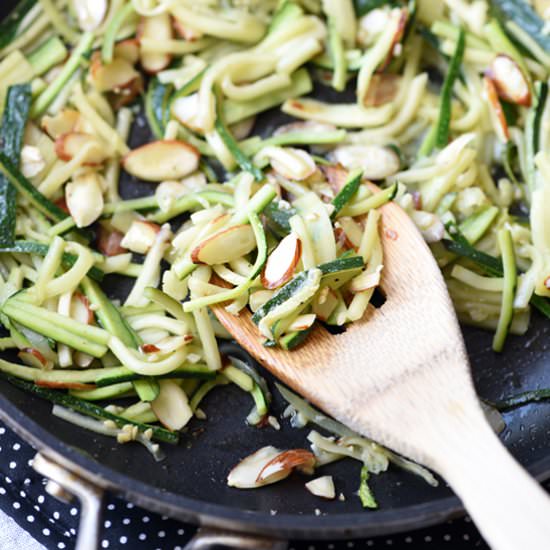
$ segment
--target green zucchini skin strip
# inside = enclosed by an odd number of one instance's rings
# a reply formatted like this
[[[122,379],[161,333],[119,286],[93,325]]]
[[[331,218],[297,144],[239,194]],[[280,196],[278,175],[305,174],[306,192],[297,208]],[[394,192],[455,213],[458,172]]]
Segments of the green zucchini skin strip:
[[[0,152],[0,170],[19,193],[23,195],[43,214],[54,222],[60,222],[69,216],[64,211],[53,203],[35,188],[32,184],[16,167],[4,152]]]
[[[101,420],[111,420],[120,428],[128,424],[136,426],[140,432],[152,429],[152,436],[155,440],[172,444],[177,444],[179,440],[178,434],[157,426],[148,424],[144,424],[129,420],[106,411],[101,407],[92,403],[65,393],[41,387],[29,382],[13,377],[6,377],[11,384],[37,396],[41,398],[88,416]]]
[[[531,109],[527,116],[525,127],[526,156],[527,170],[526,178],[529,189],[532,191],[535,186],[535,176],[536,170],[534,158],[540,149],[541,124],[548,97],[548,84],[545,82],[537,82],[535,85],[535,104]]]
[[[6,97],[0,134],[3,152],[15,166],[19,166],[24,133],[30,110],[32,99],[30,84],[23,84],[9,87]],[[16,222],[16,189],[3,173],[0,177],[0,246],[11,246],[15,240]]]
[[[502,256],[504,283],[501,311],[496,332],[494,336],[493,345],[493,350],[497,352],[501,352],[505,343],[513,317],[514,311],[513,305],[517,283],[517,271],[513,240],[509,229],[503,227],[498,234],[498,240]]]
[[[119,9],[111,21],[105,32],[101,53],[103,62],[108,63],[112,62],[117,33],[128,17],[134,12],[132,1]]]
[[[37,2],[37,0],[21,0],[7,16],[4,20],[0,22],[0,49],[2,49],[11,43],[16,37],[21,23],[26,15],[34,6]]]
[[[368,484],[369,474],[368,468],[364,465],[361,470],[360,477],[360,484],[358,492],[358,495],[364,508],[377,509],[378,505],[374,496]]]
[[[354,0],[354,6],[357,17],[361,17],[374,9],[384,6],[384,5],[391,4],[391,0]]]
[[[165,114],[168,100],[171,94],[172,86],[163,84],[157,78],[153,78],[150,82],[145,99],[145,108],[146,116],[152,131],[157,139],[162,139],[165,131]]]
[[[529,4],[523,0],[491,0],[491,4],[498,19],[504,24],[508,21],[513,21],[538,43],[540,47],[546,51],[550,51],[550,36],[543,32],[544,26],[544,22]]]
[[[492,404],[500,411],[506,411],[517,407],[550,399],[550,388],[542,388],[544,389],[533,390],[525,392],[509,397],[503,399]]]
[[[15,241],[13,246],[4,246],[0,247],[0,253],[13,253],[34,254],[38,256],[45,257],[49,251],[49,246],[45,244],[31,241]],[[88,271],[88,276],[99,282],[103,280],[105,274],[102,270],[94,266]],[[68,268],[72,267],[77,260],[77,256],[69,253],[63,253],[62,262],[65,267]]]
[[[347,60],[345,54],[345,50],[343,42],[338,32],[335,22],[330,17],[328,23],[329,35],[328,42],[331,61],[334,68],[333,71],[332,86],[336,91],[343,92],[345,89],[347,81]]]
[[[278,237],[282,238],[289,234],[291,230],[290,223],[290,218],[298,213],[294,207],[285,208],[281,208],[278,199],[275,199],[266,206],[263,212],[267,224],[267,228],[273,232]]]
[[[461,27],[459,34],[455,51],[451,59],[446,77],[443,84],[441,91],[440,110],[434,144],[436,148],[443,148],[448,144],[451,116],[451,112],[452,90],[457,77],[458,77],[465,49],[465,31]]]
[[[332,201],[334,209],[331,215],[331,219],[334,220],[347,203],[350,202],[358,190],[361,183],[363,174],[362,170],[355,170],[349,174],[347,179],[342,188]]]
[[[173,371],[165,375],[154,377],[154,379],[194,379],[211,380],[216,376],[216,372],[209,369],[206,365],[197,364],[184,365]],[[125,367],[114,367],[105,370],[104,375],[100,375],[94,379],[94,383],[99,387],[103,387],[124,382],[133,382],[137,380],[143,380],[144,377]]]

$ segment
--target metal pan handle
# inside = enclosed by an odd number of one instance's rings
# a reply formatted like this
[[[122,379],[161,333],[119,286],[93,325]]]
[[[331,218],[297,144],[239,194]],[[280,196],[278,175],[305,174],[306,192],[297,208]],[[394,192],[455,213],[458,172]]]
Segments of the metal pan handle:
[[[207,528],[200,528],[195,536],[185,547],[184,550],[212,550],[219,547],[225,547],[236,550],[286,550],[288,546],[287,542],[279,540],[270,539],[259,536],[238,534],[228,531],[224,531]]]
[[[33,461],[33,468],[48,480],[46,490],[55,497],[68,502],[77,497],[81,505],[80,520],[75,550],[97,550],[99,546],[103,496],[103,490],[73,474],[42,454],[37,452]],[[238,550],[286,550],[288,546],[286,542],[253,535],[247,535],[206,528],[200,528],[190,542],[186,545],[185,550],[209,550],[220,546]]]

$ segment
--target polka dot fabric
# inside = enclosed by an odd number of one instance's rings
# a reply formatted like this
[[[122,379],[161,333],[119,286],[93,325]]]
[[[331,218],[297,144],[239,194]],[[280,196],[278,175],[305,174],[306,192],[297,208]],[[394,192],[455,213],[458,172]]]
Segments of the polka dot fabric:
[[[72,550],[75,544],[79,518],[79,511],[74,505],[61,503],[45,492],[45,482],[31,467],[35,451],[0,422],[0,508],[49,550]],[[114,550],[173,550],[182,549],[195,532],[195,528],[145,510],[111,495],[107,495],[103,519],[100,548]],[[468,517],[431,528],[393,536],[351,541],[329,542],[290,542],[289,550],[341,550],[370,548],[377,549],[455,550],[488,549]]]

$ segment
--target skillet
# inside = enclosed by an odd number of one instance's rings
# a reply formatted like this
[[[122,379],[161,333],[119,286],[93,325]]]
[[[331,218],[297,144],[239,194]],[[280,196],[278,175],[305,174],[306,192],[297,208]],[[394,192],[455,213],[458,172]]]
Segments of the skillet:
[[[387,534],[437,523],[463,512],[460,502],[442,482],[438,488],[432,488],[419,478],[395,468],[372,479],[372,486],[380,505],[378,511],[363,511],[355,494],[359,478],[359,464],[345,461],[324,467],[323,472],[334,476],[337,490],[344,493],[346,500],[329,502],[316,498],[303,489],[304,478],[294,476],[284,482],[255,491],[240,491],[227,487],[225,482],[228,470],[243,457],[268,444],[283,448],[305,447],[308,429],[294,430],[282,419],[280,431],[248,427],[244,420],[251,406],[248,396],[232,386],[216,390],[203,402],[208,421],[194,421],[178,446],[165,445],[166,459],[157,465],[145,450],[135,445],[118,445],[113,439],[93,434],[52,416],[50,404],[23,392],[0,378],[0,418],[43,453],[70,471],[104,489],[109,489],[144,507],[185,521],[247,533],[259,533],[274,537],[310,539],[359,537]],[[548,341],[550,324],[535,312],[531,327],[524,337],[511,337],[503,355],[494,354],[491,349],[491,334],[465,327],[464,332],[478,393],[489,400],[497,400],[515,393],[550,386],[550,351]],[[550,477],[550,402],[522,407],[505,414],[507,428],[501,435],[509,449],[531,473],[541,480]],[[288,118],[274,110],[262,116],[255,129],[262,134],[269,134]],[[138,182],[124,175],[121,184],[121,196],[129,198],[151,192],[151,185]],[[110,276],[104,286],[112,298],[124,296],[129,284],[122,278]],[[146,128],[135,123],[131,139],[132,147],[150,138]],[[275,390],[273,413],[280,418],[285,405]],[[0,7],[0,19],[7,16],[15,1],[5,0]],[[330,100],[331,93],[321,90],[316,94]]]

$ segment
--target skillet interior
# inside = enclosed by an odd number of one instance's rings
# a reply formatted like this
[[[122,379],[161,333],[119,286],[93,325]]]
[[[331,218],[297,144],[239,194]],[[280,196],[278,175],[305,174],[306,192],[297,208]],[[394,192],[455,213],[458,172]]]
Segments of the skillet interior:
[[[303,488],[304,479],[296,476],[282,483],[256,491],[239,491],[226,487],[225,480],[228,470],[241,458],[267,444],[287,448],[305,446],[307,430],[292,430],[286,421],[281,421],[282,431],[247,427],[244,420],[251,406],[249,397],[233,387],[217,390],[206,399],[204,408],[208,416],[208,422],[194,421],[178,447],[165,446],[167,458],[157,466],[144,449],[136,445],[118,445],[112,439],[91,434],[50,415],[51,404],[28,395],[0,380],[0,405],[5,419],[27,435],[32,435],[33,442],[41,447],[48,447],[131,498],[170,515],[210,523],[223,523],[239,529],[261,530],[285,536],[314,538],[386,533],[436,522],[460,510],[458,501],[444,484],[435,490],[417,477],[393,468],[387,473],[373,479],[372,484],[381,508],[374,512],[363,512],[355,495],[358,483],[359,464],[347,461],[325,467],[323,471],[334,476],[337,488],[347,496],[346,501],[326,502],[311,495]],[[511,337],[503,356],[491,352],[491,335],[478,330],[464,329],[478,393],[487,399],[496,399],[525,390],[550,386],[550,353],[548,349],[549,323],[536,315],[528,334],[521,338]],[[505,415],[508,426],[502,437],[515,456],[540,478],[550,476],[550,403],[527,406]],[[148,192],[152,186],[125,177],[121,190],[123,196],[132,197]],[[257,131],[267,134],[284,119],[273,111],[262,118]],[[112,276],[107,283],[107,289],[112,296],[124,294],[127,282]],[[134,124],[133,145],[144,142],[148,137],[143,125]],[[279,416],[285,406],[276,394],[273,411]],[[0,17],[6,15],[13,2],[5,2],[0,9]],[[317,508],[327,516],[317,517],[314,512]]]

